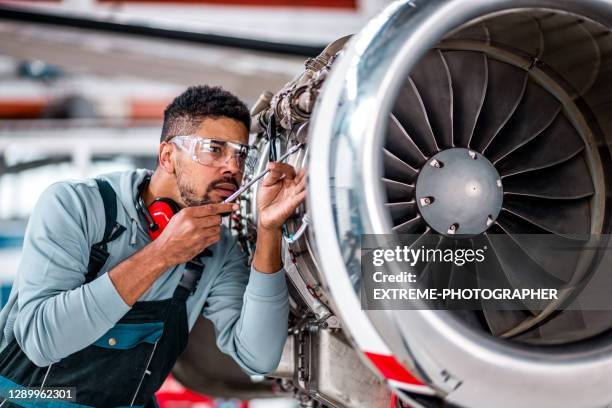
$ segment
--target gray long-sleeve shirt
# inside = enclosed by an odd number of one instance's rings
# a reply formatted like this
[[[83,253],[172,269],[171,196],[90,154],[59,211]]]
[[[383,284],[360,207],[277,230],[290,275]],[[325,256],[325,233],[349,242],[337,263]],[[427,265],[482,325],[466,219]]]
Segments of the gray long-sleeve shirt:
[[[91,245],[102,240],[105,223],[103,204],[94,179],[56,183],[49,187],[41,196],[30,218],[25,235],[22,257],[8,303],[0,313],[0,350],[14,337],[32,362],[39,366],[47,366],[95,342],[117,323],[130,309],[120,296],[106,272],[151,242],[141,222],[135,205],[138,185],[150,171],[141,169],[99,176],[111,184],[118,196],[118,222],[128,229],[118,238],[109,244],[110,257],[96,279],[84,285]],[[265,374],[277,367],[287,335],[288,293],[283,270],[268,275],[247,267],[244,254],[228,230],[223,227],[221,240],[210,247],[214,256],[206,259],[206,267],[196,292],[186,301],[190,331],[200,313],[213,322],[219,350],[231,355],[247,374]],[[163,273],[139,300],[144,301],[170,298],[184,270],[184,265],[178,265]]]

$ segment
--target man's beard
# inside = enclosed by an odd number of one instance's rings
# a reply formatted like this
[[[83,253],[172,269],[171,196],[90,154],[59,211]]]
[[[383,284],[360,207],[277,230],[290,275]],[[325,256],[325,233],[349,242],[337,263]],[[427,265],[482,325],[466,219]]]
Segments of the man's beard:
[[[182,166],[177,162],[176,169],[176,175],[177,185],[182,200],[185,205],[189,207],[199,206],[211,203],[210,193],[214,190],[217,185],[224,183],[229,183],[234,185],[238,190],[239,184],[236,179],[230,176],[217,179],[210,183],[205,193],[202,197],[198,197],[196,190],[193,185],[184,180]]]

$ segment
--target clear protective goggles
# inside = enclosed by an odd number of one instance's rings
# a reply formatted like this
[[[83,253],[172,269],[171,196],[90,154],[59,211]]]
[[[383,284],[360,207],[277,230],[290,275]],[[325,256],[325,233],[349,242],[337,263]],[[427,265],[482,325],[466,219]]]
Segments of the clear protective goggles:
[[[173,137],[170,141],[180,148],[189,153],[192,159],[201,164],[209,166],[220,167],[228,163],[232,158],[236,160],[237,167],[243,172],[249,155],[250,147],[244,144],[228,141],[205,138],[193,135],[181,135]]]

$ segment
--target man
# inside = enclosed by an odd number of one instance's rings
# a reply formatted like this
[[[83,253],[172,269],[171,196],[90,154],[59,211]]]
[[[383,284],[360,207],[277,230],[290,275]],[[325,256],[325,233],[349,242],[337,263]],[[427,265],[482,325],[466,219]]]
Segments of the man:
[[[236,241],[222,223],[222,215],[237,209],[237,205],[222,203],[242,182],[250,121],[248,109],[238,98],[218,87],[194,86],[176,98],[166,109],[159,150],[159,163],[155,171],[139,170],[107,174],[95,180],[55,183],[42,194],[29,220],[19,269],[7,306],[1,311],[0,393],[5,407],[19,402],[10,391],[24,388],[74,387],[78,406],[155,406],[154,395],[187,343],[187,336],[200,313],[214,323],[219,349],[230,355],[248,374],[265,374],[277,367],[287,334],[288,294],[280,256],[282,224],[305,199],[305,174],[283,163],[270,163],[271,172],[262,182],[257,196],[258,230],[256,247],[250,273]],[[172,199],[181,207],[155,241],[149,238],[147,216],[144,209],[160,197]],[[91,247],[102,243],[109,257],[97,273],[92,273]],[[114,192],[116,196],[105,208],[103,198]],[[116,200],[116,216],[108,215]],[[112,217],[118,224],[107,228]]]

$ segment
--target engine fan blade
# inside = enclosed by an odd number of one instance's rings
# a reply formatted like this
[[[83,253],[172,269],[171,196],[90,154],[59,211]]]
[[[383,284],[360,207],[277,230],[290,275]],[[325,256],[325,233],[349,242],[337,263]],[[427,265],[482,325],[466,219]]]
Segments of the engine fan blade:
[[[423,246],[426,248],[437,248],[442,240],[442,236],[436,233],[430,228],[426,226],[425,232],[418,236],[419,237],[411,242],[407,242],[403,244],[411,249]],[[416,262],[413,268],[412,272],[416,274],[417,283],[423,285],[425,282],[426,276],[426,272],[430,264],[427,262]],[[414,235],[411,235],[407,237],[411,240]]]
[[[429,120],[423,101],[412,79],[409,76],[401,88],[392,112],[401,125],[419,148],[427,157],[431,157],[439,151]]]
[[[502,211],[496,222],[523,250],[527,255],[549,274],[559,280],[565,283],[569,282],[576,267],[582,244],[555,234],[551,234],[530,224],[506,211]]]
[[[478,287],[478,283],[474,263],[465,261],[462,265],[458,259],[457,261],[453,262],[448,285],[448,289],[466,289],[470,290]],[[480,302],[476,299],[469,300],[451,299],[447,302],[449,309],[461,310],[465,312],[478,310]],[[473,250],[473,243],[471,239],[457,239],[456,244],[455,251],[462,250]],[[463,313],[464,318],[470,316],[470,313]]]
[[[475,275],[469,276],[468,271],[464,269],[465,265],[458,265],[455,263],[453,263],[447,287],[451,289],[476,288],[476,284]],[[454,239],[454,246],[453,250],[455,253],[459,250],[464,250],[473,247],[471,239]],[[471,278],[474,278],[473,282]]]
[[[563,282],[549,274],[530,258],[526,252],[510,237],[506,234],[487,234],[489,241],[501,267],[506,277],[512,288],[517,289],[532,289],[551,288],[558,289],[562,286]],[[549,301],[545,300],[527,299],[521,302],[535,315],[544,309]]]
[[[507,310],[495,308],[484,308],[483,310],[487,324],[491,332],[495,336],[500,337],[504,334],[518,325],[529,315],[527,312],[520,310]]]
[[[420,168],[428,160],[402,126],[394,115],[390,113],[386,141],[386,148],[396,156],[413,167],[416,168]]]
[[[415,186],[412,184],[408,184],[384,178],[383,179],[383,184],[384,182],[388,202],[407,201],[414,197],[414,190]]]
[[[438,249],[443,241],[443,236],[439,234],[434,232],[431,228],[427,227],[426,233],[421,236],[418,241],[415,241],[411,248],[415,248],[422,245],[428,249]],[[417,282],[425,288],[429,288],[428,283],[429,276],[430,268],[433,263],[429,262],[418,262],[415,266],[419,273],[417,275]]]
[[[559,200],[573,200],[588,197],[594,194],[594,188],[588,168],[582,155],[577,155],[571,159],[555,166],[540,170],[536,170],[518,175],[508,177],[503,180],[504,194],[512,194]]]
[[[467,147],[473,132],[485,98],[488,78],[487,56],[479,52],[463,51],[445,51],[443,55],[447,63],[451,75],[453,98],[453,142],[456,147]]]
[[[390,213],[394,226],[399,225],[416,217],[417,213],[417,205],[415,201],[407,201],[409,202],[387,203],[386,202],[385,206]]]
[[[559,114],[551,125],[540,135],[528,143],[514,150],[497,162],[495,164],[499,172],[502,177],[553,166],[563,162],[573,157],[584,150],[584,143],[575,129],[563,114]]]
[[[526,87],[528,76],[527,72],[514,66],[487,57],[488,63],[488,78],[487,89],[484,103],[479,116],[474,133],[470,142],[470,147],[482,152],[485,147],[509,119],[517,107],[524,93]]]
[[[560,77],[565,78],[578,95],[583,95],[588,92],[598,76],[601,65],[601,56],[602,52],[589,29],[583,24],[583,20],[572,14],[553,14],[539,20],[544,33],[544,52],[541,59],[547,62],[547,66],[553,66]],[[568,58],[569,54],[573,58]]]
[[[490,39],[489,33],[488,29],[484,26],[481,22],[480,24],[471,24],[468,26],[463,28],[452,36],[454,40],[459,40],[476,41],[485,43],[489,43]],[[443,45],[446,40],[442,40]]]
[[[416,217],[393,227],[393,231],[398,234],[414,234],[418,232],[418,231],[422,231],[426,224],[422,217],[418,213]]]
[[[419,245],[425,245],[429,242],[435,241],[437,234],[434,233],[432,229],[425,225],[423,231],[412,233],[403,233],[395,235],[366,235],[362,236],[362,247],[366,244],[368,249],[389,248],[393,248],[398,246],[403,247],[412,248]]]
[[[602,310],[565,310],[556,314],[533,329],[512,338],[527,343],[541,345],[558,345],[565,344],[594,336],[612,328],[612,311]]]
[[[384,177],[397,181],[404,182],[409,184],[415,181],[418,171],[385,149],[384,150]]]
[[[489,31],[490,43],[497,47],[521,54],[528,58],[539,57],[544,48],[543,33],[537,20],[530,15],[514,14],[513,15],[494,18],[484,23]]]
[[[425,288],[436,289],[440,292],[448,287],[450,280],[452,269],[452,263],[448,262],[442,262],[440,259],[436,258],[434,260],[429,262],[422,274],[421,283]],[[455,248],[455,240],[440,235],[441,239],[436,243],[435,247],[436,251],[441,251],[441,253]],[[437,301],[433,300],[432,308],[446,308],[446,305],[439,300]],[[432,249],[432,246],[427,247]]]
[[[443,55],[440,50],[434,49],[427,52],[421,59],[412,71],[410,75],[421,97],[427,113],[438,147],[445,148],[453,147],[453,99],[451,78],[449,70]]]
[[[483,300],[481,303],[486,322],[492,334],[498,336],[517,326],[529,316],[527,312],[520,310],[523,306],[518,302],[508,299],[501,299],[499,300]],[[512,289],[504,274],[500,264],[495,256],[485,256],[483,262],[475,264],[476,275],[478,288],[483,289]],[[473,238],[475,248],[491,247],[491,243],[487,239],[486,235],[481,235]]]
[[[502,208],[523,219],[549,232],[560,235],[564,235],[569,238],[573,238],[575,233],[585,237],[590,231],[590,207],[588,198],[568,201],[550,200],[524,196],[518,196],[506,195],[504,199],[503,207]]]
[[[560,111],[561,107],[560,103],[554,96],[532,81],[528,81],[526,89],[520,104],[510,119],[484,149],[484,155],[494,162],[500,159],[518,147],[535,138],[551,124]]]

